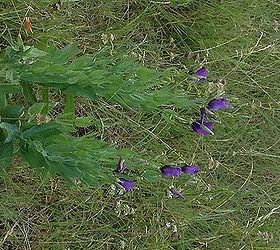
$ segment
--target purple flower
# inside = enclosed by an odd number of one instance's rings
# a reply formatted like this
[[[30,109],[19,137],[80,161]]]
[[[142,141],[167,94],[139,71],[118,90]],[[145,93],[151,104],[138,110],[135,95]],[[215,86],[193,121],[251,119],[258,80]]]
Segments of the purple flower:
[[[115,171],[117,173],[123,173],[127,170],[127,166],[128,165],[124,164],[125,160],[120,158],[116,168]]]
[[[175,167],[168,165],[166,165],[164,166],[160,169],[163,176],[168,177],[179,177],[181,173],[181,169],[179,167]]]
[[[207,78],[208,72],[205,66],[202,66],[202,67],[198,69],[195,71],[195,75],[198,75],[196,76]]]
[[[214,99],[210,100],[207,106],[208,109],[212,111],[220,110],[225,109],[227,109],[229,106],[228,100],[226,98],[222,97],[223,98]]]
[[[198,69],[194,72],[196,76],[197,77],[193,78],[193,81],[196,82],[202,82],[207,81],[208,72],[205,66],[202,66],[202,67]]]
[[[192,175],[197,174],[200,170],[199,166],[195,165],[186,165],[181,168],[182,172],[187,173],[185,174]]]
[[[212,130],[213,128],[213,123],[211,122],[209,122],[203,121],[201,124],[200,120],[198,121],[196,121],[192,123],[192,130],[196,133],[203,136],[208,136],[206,135],[214,134]]]
[[[170,187],[169,192],[170,190],[171,196],[172,198],[172,196],[177,198],[184,199],[184,197],[182,193],[174,187]]]
[[[132,190],[133,189],[135,185],[134,181],[125,179],[123,178],[121,178],[119,182],[118,182],[121,187],[126,191],[128,192]]]

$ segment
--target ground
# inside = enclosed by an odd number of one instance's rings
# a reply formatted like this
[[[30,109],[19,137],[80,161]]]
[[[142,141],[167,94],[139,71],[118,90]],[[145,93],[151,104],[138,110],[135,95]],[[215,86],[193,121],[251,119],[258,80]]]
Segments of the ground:
[[[1,3],[0,25],[3,30],[0,38],[2,49],[12,42],[19,29],[25,15],[30,16],[33,24],[33,35],[21,31],[24,42],[38,46],[47,41],[61,48],[74,41],[87,53],[96,53],[105,46],[114,52],[124,48],[127,54],[137,57],[140,63],[148,67],[164,69],[172,67],[180,72],[178,86],[182,86],[205,103],[218,92],[223,93],[229,99],[231,106],[230,110],[218,112],[219,123],[215,129],[215,136],[201,138],[190,130],[191,116],[197,114],[198,110],[182,111],[177,118],[168,123],[160,113],[147,114],[122,110],[103,100],[94,104],[87,101],[78,101],[77,105],[81,110],[84,106],[96,105],[94,110],[89,108],[86,114],[101,117],[104,124],[98,129],[91,131],[90,135],[133,149],[146,159],[162,164],[197,163],[201,168],[200,174],[193,177],[184,177],[177,180],[162,178],[156,183],[141,182],[133,192],[115,196],[108,185],[98,189],[83,186],[73,187],[60,178],[44,180],[19,159],[15,157],[13,167],[0,177],[0,249],[208,249],[280,249],[279,195],[280,121],[278,70],[280,66],[279,51],[279,23],[280,4],[275,1],[260,0],[228,1],[173,1],[169,2],[135,1],[62,1],[60,8],[42,0],[35,3],[31,1],[12,1]],[[190,73],[204,63],[209,71],[209,82],[197,85],[189,80]],[[165,189],[172,184],[182,189],[185,200],[167,198]]]

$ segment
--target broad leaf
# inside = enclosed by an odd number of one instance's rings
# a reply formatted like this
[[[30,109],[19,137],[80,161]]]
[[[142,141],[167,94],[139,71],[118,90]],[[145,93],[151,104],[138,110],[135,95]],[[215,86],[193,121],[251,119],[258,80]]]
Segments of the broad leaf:
[[[11,165],[13,154],[13,143],[11,142],[5,143],[1,143],[0,141],[0,167],[5,168],[9,167]]]
[[[18,133],[18,129],[16,125],[5,122],[1,122],[3,123],[0,123],[0,128],[6,132],[6,137],[4,143],[8,143],[12,142],[14,138],[15,138]]]
[[[1,114],[2,116],[2,121],[4,121],[8,123],[14,124],[18,122],[18,118],[24,114],[24,110],[25,110],[23,106],[19,105],[9,105],[7,106],[6,106],[4,110],[3,110]]]
[[[54,64],[63,64],[67,63],[70,59],[74,58],[76,55],[80,53],[80,51],[75,44],[71,44],[69,45],[58,52],[54,54],[51,54],[51,56],[50,61]]]
[[[22,93],[22,89],[21,85],[17,84],[4,84],[0,83],[0,89],[1,93],[10,94],[15,94]]]
[[[11,76],[16,76],[17,81],[30,85],[34,83],[47,87],[54,87],[63,90],[66,94],[70,94],[78,96],[84,96],[93,99],[100,97],[104,98],[110,102],[117,103],[128,109],[141,108],[143,111],[150,112],[157,109],[162,109],[163,106],[170,105],[182,109],[192,107],[197,105],[191,96],[178,86],[171,82],[173,77],[176,72],[168,70],[166,72],[148,68],[140,65],[132,59],[120,57],[116,60],[105,54],[99,53],[95,58],[87,55],[78,56],[80,52],[75,45],[70,45],[61,50],[51,49],[42,52],[35,50],[28,54],[28,59],[33,63],[18,63],[18,61],[10,60],[10,65],[5,70],[12,72]],[[16,54],[12,58],[20,58],[20,54]]]
[[[62,176],[69,181],[75,180],[76,178],[88,184],[97,186],[114,180],[112,173],[112,171],[118,158],[118,153],[115,148],[109,147],[102,141],[85,138],[76,138],[69,136],[60,135],[56,136],[52,136],[45,138],[38,138],[41,140],[29,140],[24,143],[21,148],[21,152],[25,160],[34,168],[45,174],[49,173],[53,175],[57,175]]]
[[[25,98],[28,102],[32,103],[36,103],[37,99],[36,101],[36,97],[33,91],[32,85],[26,84],[27,83],[23,83],[21,84],[22,88],[22,91]]]
[[[64,125],[55,123],[50,123],[46,124],[42,124],[37,126],[34,126],[27,130],[21,133],[21,138],[26,139],[32,139],[45,138],[50,136],[57,135],[70,131],[70,128]]]

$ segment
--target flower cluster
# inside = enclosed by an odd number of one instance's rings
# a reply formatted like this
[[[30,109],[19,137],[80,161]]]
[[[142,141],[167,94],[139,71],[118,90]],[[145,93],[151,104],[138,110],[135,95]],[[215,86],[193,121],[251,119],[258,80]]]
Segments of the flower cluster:
[[[195,165],[184,165],[183,167],[179,167],[170,165],[166,165],[162,167],[161,166],[160,170],[163,176],[168,177],[178,177],[182,174],[193,175],[198,174],[200,170],[199,166]],[[173,186],[171,186],[167,192],[168,197],[172,198],[173,197],[184,199],[184,197],[180,191]]]
[[[224,97],[211,99],[206,106],[200,109],[200,118],[192,123],[192,130],[196,133],[200,135],[205,136],[213,134],[213,122],[209,118],[215,114],[214,112],[218,110],[223,110],[228,108],[229,106],[228,100]],[[181,174],[193,175],[198,174],[200,170],[199,166],[195,165],[185,165],[181,167],[169,165],[166,165],[160,168],[161,174],[165,177],[179,178]],[[203,66],[194,72],[195,76],[193,79],[194,82],[206,82],[208,79],[208,72],[205,66]],[[125,191],[130,192],[135,186],[135,181],[124,178],[119,178],[118,181],[119,186]],[[128,169],[125,164],[123,159],[120,159],[114,172],[118,174],[124,174]],[[172,185],[168,190],[169,197],[175,197],[179,198],[184,199],[184,197],[179,190],[178,190]]]
[[[182,167],[179,167],[170,165],[166,165],[162,167],[161,166],[160,170],[163,176],[168,177],[178,177],[183,173],[190,175],[193,175],[199,173],[200,169],[199,166],[195,165],[186,165]]]
[[[199,166],[195,165],[185,165],[181,167],[174,166],[168,165],[166,165],[162,167],[161,166],[160,170],[163,176],[168,177],[178,177],[183,173],[187,174],[188,175],[193,175],[198,174],[200,170]],[[135,186],[135,181],[124,178],[119,178],[118,180],[118,184],[123,190],[127,192],[132,191]],[[114,172],[119,174],[123,174],[128,169],[126,165],[124,164],[124,160],[120,159]],[[180,198],[183,198],[183,196],[176,188],[172,187],[169,190],[169,192],[172,196]]]
[[[194,132],[200,135],[205,136],[213,134],[213,122],[208,119],[213,115],[214,115],[214,111],[227,109],[229,107],[229,103],[227,99],[224,97],[220,97],[222,98],[217,98],[213,99],[208,102],[207,106],[200,109],[200,118],[192,123],[191,127]],[[207,77],[208,73],[205,66],[204,66],[199,69],[195,71],[196,78],[192,79],[196,82],[198,82],[207,81]]]

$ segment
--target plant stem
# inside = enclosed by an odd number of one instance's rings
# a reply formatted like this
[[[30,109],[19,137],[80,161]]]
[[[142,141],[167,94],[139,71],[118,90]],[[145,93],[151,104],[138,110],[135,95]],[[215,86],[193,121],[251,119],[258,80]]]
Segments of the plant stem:
[[[72,120],[74,117],[74,96],[70,94],[67,94],[66,97],[65,103],[64,114],[70,115],[68,116],[71,117]]]

